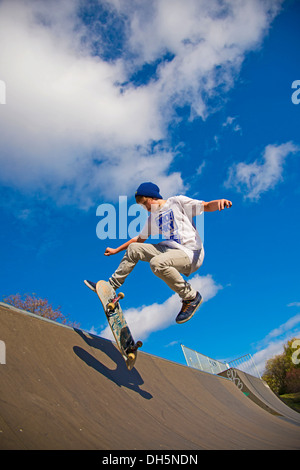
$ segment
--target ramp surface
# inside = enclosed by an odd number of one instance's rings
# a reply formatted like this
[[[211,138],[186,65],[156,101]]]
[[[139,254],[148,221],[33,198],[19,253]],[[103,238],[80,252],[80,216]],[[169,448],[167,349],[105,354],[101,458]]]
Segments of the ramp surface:
[[[271,390],[265,382],[258,378],[237,369],[232,368],[217,375],[228,377],[238,388],[242,392],[260,407],[275,415],[284,417],[285,418],[300,425],[300,414],[295,411],[282,402]]]
[[[0,364],[0,449],[139,449],[154,450],[177,449],[181,450],[210,449],[300,449],[300,426],[269,413],[255,404],[239,391],[233,382],[225,378],[211,375],[140,352],[135,368],[129,373],[116,346],[110,341],[17,311],[2,304],[0,308],[0,339],[6,343],[6,364]]]

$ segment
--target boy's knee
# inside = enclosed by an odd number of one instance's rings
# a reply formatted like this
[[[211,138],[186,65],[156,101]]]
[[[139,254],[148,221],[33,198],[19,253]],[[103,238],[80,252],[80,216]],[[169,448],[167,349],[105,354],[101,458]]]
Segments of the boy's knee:
[[[131,243],[127,248],[127,252],[130,253],[135,251],[136,244],[137,245],[139,244],[135,242]]]
[[[140,243],[134,242],[130,244],[127,249],[127,256],[132,259],[136,259],[134,258],[138,257],[139,251],[139,247]]]
[[[150,262],[150,267],[153,273],[156,274],[160,272],[163,268],[164,267],[160,260],[159,261],[159,257],[153,257]]]

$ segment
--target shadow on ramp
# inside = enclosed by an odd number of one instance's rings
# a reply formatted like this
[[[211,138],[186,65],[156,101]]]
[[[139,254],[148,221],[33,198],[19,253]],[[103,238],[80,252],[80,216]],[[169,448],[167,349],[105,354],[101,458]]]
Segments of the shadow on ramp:
[[[111,342],[102,338],[92,335],[87,336],[83,331],[76,329],[73,330],[86,342],[90,348],[99,350],[107,355],[115,364],[117,368],[109,368],[80,346],[73,346],[74,353],[84,362],[90,367],[104,376],[120,387],[125,387],[139,394],[143,398],[149,400],[154,397],[149,393],[139,387],[145,383],[136,368],[130,371],[127,368],[121,354],[115,345]]]

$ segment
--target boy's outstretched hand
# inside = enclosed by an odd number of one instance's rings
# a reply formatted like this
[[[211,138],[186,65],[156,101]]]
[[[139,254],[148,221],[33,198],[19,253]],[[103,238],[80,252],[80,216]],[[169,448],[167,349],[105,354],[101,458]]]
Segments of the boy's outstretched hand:
[[[232,206],[232,202],[226,199],[220,199],[218,202],[218,210],[220,211],[224,209],[226,206],[226,208],[230,208]]]
[[[215,200],[208,202],[203,202],[204,211],[209,212],[217,211],[218,210],[220,211],[224,209],[225,208],[229,208],[232,206],[232,202],[230,200],[224,199],[217,199],[219,200]]]
[[[107,247],[104,254],[105,256],[109,256],[114,254],[116,253],[116,249],[111,248]]]

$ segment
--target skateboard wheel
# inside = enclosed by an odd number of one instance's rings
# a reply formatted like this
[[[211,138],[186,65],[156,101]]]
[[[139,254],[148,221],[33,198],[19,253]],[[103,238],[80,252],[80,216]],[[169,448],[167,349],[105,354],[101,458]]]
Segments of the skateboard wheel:
[[[142,347],[143,343],[141,341],[137,341],[136,345],[138,349],[139,348]]]
[[[114,304],[116,303],[110,302],[107,306],[108,309],[111,310],[115,310],[116,305]]]
[[[119,299],[123,299],[125,296],[125,294],[121,292],[119,294],[118,292],[118,296],[121,298]]]
[[[129,353],[128,356],[129,361],[130,360],[134,360],[135,358],[135,354],[133,353]]]

